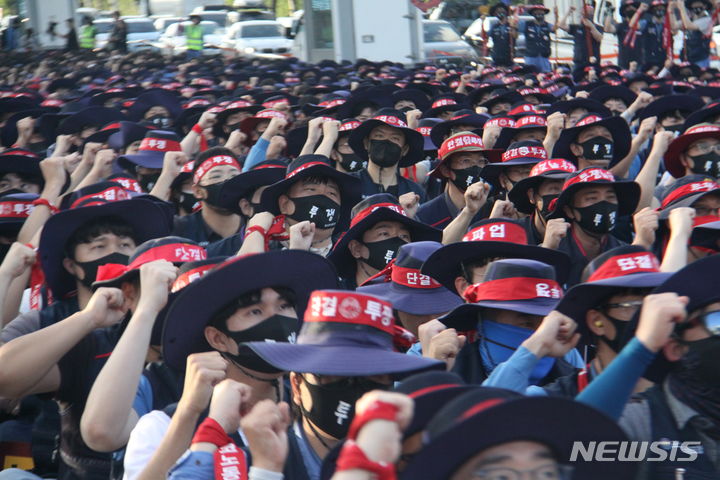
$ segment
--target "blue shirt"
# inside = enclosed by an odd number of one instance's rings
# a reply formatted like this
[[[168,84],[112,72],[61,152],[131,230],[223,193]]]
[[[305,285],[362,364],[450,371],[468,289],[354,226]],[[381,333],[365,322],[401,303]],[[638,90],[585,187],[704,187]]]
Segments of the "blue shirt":
[[[322,466],[322,461],[311,446],[299,422],[295,422],[293,426],[293,431],[296,436],[297,444],[300,450],[300,451],[306,471],[311,480],[319,480]]]

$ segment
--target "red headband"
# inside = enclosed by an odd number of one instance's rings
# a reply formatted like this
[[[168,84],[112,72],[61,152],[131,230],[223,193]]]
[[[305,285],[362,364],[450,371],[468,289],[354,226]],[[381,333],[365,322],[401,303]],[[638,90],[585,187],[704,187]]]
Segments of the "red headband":
[[[464,150],[468,147],[473,147],[480,150],[484,149],[481,137],[475,134],[459,134],[451,137],[444,141],[439,150],[438,154],[440,158],[445,158],[449,155],[458,151]]]
[[[376,210],[380,208],[387,208],[397,213],[407,216],[405,210],[399,205],[392,203],[381,203],[372,205],[364,209],[359,212],[352,218],[351,223],[351,228],[357,224]]]
[[[120,184],[124,189],[128,191],[132,191],[138,193],[144,193],[140,185],[135,179],[122,177],[117,177],[112,179],[112,181]]]
[[[288,104],[288,106],[290,102],[285,98],[280,98],[282,99],[278,99],[269,101],[262,103],[262,106],[267,108],[271,108],[281,104]]]
[[[348,121],[341,124],[338,130],[340,132],[348,131],[353,130],[360,126],[362,124],[358,121],[354,120],[355,121]]]
[[[200,278],[206,274],[209,270],[213,269],[217,265],[213,264],[210,264],[202,266],[190,270],[180,275],[173,283],[171,290],[173,293],[178,291],[182,289],[194,281]]]
[[[498,241],[509,242],[523,245],[527,245],[527,233],[524,227],[514,223],[508,222],[493,222],[495,223],[486,224],[473,229],[466,233],[463,237],[463,241]]]
[[[333,99],[335,100],[330,100],[318,103],[320,107],[321,106],[325,108],[330,108],[344,104],[346,101],[346,99]]]
[[[544,117],[536,115],[528,115],[530,116],[525,116],[517,120],[515,124],[515,128],[525,127],[528,126],[541,128],[547,126],[546,120]]]
[[[304,316],[304,321],[308,323],[313,322],[336,322],[370,326],[378,329],[392,336],[394,332],[394,323],[393,310],[391,304],[383,300],[365,295],[352,292],[328,291],[319,290],[312,293],[309,304]]]
[[[5,218],[27,218],[34,208],[33,202],[15,201],[4,201],[0,203],[0,217]]]
[[[380,115],[372,118],[374,120],[378,120],[389,125],[399,128],[408,128],[406,123],[399,118],[395,116],[391,115]]]
[[[499,117],[488,120],[485,124],[483,128],[493,127],[497,126],[502,127],[514,127],[515,123],[513,119],[506,117]]]
[[[432,128],[433,127],[419,127],[415,129],[424,136],[426,137],[430,136],[430,135]]]
[[[76,200],[71,204],[70,208],[74,208],[80,204],[90,199],[105,200],[101,203],[127,200],[131,198],[130,193],[120,186],[112,186],[102,191],[81,197]],[[93,206],[89,204],[85,204],[82,206]],[[97,202],[92,205],[98,204]]]
[[[232,166],[240,170],[242,169],[236,159],[228,155],[216,155],[204,160],[196,170],[193,179],[193,184],[198,184],[207,173],[215,167],[220,166]]]
[[[611,182],[615,182],[615,176],[610,172],[600,168],[591,168],[580,172],[574,176],[567,179],[563,186],[563,190],[565,190],[570,186],[577,183],[586,182],[595,182],[601,180],[606,180]]]
[[[443,106],[452,105],[457,105],[457,103],[454,99],[448,98],[442,98],[432,103],[431,108],[435,108]]]
[[[686,132],[684,132],[682,136],[701,133],[716,132],[720,132],[720,127],[713,125],[701,125],[689,128]]]
[[[480,301],[507,301],[528,300],[542,298],[560,299],[563,295],[562,287],[554,280],[529,277],[513,277],[504,279],[492,280],[477,284],[472,285],[465,290],[463,296],[469,303],[476,303]]]
[[[285,114],[277,110],[267,109],[268,110],[263,110],[257,113],[254,118],[268,119],[275,118],[287,119]]]
[[[394,263],[391,268],[391,281],[394,283],[415,289],[433,289],[440,288],[442,285],[427,275],[421,274],[419,269],[401,267]]]
[[[706,181],[691,183],[676,189],[669,194],[662,202],[661,208],[665,208],[669,205],[678,200],[690,195],[709,192],[716,190],[720,187],[717,182],[706,180]]]
[[[645,253],[632,253],[613,257],[604,263],[588,278],[587,282],[592,282],[605,279],[615,278],[637,273],[655,273],[659,272],[659,263],[656,257],[651,252]]]
[[[294,170],[287,174],[286,175],[286,179],[291,178],[308,168],[315,166],[323,166],[330,167],[327,163],[319,161],[309,162],[301,165]]]
[[[541,146],[524,146],[515,148],[505,151],[502,155],[502,162],[506,162],[523,158],[530,158],[540,160],[547,160],[547,151]]]
[[[174,140],[170,140],[158,138],[153,138],[146,137],[142,141],[138,149],[140,151],[156,151],[160,152],[177,151],[181,151],[180,143]]]
[[[548,159],[550,160],[545,160],[538,163],[533,167],[530,173],[529,177],[537,176],[549,171],[562,171],[570,174],[575,172],[577,169],[573,163],[563,159]]]
[[[106,264],[99,267],[96,276],[96,281],[105,281],[114,279],[119,277],[130,271],[136,270],[145,264],[157,260],[165,260],[175,263],[182,263],[190,261],[196,261],[205,260],[207,256],[206,250],[198,245],[174,243],[151,248],[143,253],[133,260],[129,265],[113,264]]]
[[[580,127],[590,125],[597,122],[601,121],[602,119],[600,116],[596,115],[590,115],[586,117],[577,122],[576,127]]]

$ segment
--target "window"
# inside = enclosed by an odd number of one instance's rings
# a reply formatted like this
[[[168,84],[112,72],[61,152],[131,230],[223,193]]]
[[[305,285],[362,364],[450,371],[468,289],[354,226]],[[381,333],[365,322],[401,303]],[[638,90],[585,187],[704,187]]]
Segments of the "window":
[[[98,35],[99,34],[103,34],[108,33],[111,31],[112,27],[112,22],[94,22],[94,26],[96,27]]]
[[[128,33],[137,33],[154,32],[156,31],[154,27],[150,21],[142,21],[132,22],[126,21],[127,27],[128,29]]]
[[[242,27],[241,34],[241,38],[251,38],[274,37],[284,37],[284,28],[278,24],[267,24],[263,25],[246,25]]]
[[[449,24],[441,23],[424,23],[424,42],[455,42],[461,40],[457,33]]]

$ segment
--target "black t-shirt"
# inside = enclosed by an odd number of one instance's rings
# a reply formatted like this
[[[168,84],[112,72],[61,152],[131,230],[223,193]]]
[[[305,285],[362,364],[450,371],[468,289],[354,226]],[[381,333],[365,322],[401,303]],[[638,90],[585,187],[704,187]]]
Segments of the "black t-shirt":
[[[577,65],[583,65],[589,63],[589,57],[594,56],[599,63],[600,60],[600,42],[595,40],[590,31],[589,30],[586,38],[586,27],[582,25],[570,25],[569,33],[573,36],[574,44],[574,63]],[[599,32],[604,33],[603,27],[596,25],[595,26]],[[588,55],[588,38],[590,42],[592,53]]]

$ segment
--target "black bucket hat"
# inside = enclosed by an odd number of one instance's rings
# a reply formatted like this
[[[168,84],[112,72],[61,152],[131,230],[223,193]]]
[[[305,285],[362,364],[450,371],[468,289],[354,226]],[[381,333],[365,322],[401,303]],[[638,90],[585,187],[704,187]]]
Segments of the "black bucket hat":
[[[276,160],[267,160],[257,164],[250,170],[239,174],[223,183],[219,195],[218,206],[229,211],[239,214],[242,213],[239,206],[240,199],[250,197],[258,188],[271,185],[284,179],[286,173],[287,165],[283,162]]]
[[[532,214],[536,207],[530,202],[527,194],[530,189],[537,191],[541,183],[545,180],[566,180],[569,175],[577,171],[576,167],[573,163],[563,159],[549,159],[537,163],[532,169],[529,176],[517,182],[513,187],[508,194],[508,199],[512,201],[516,209],[523,213]]]
[[[399,129],[404,135],[406,140],[406,144],[409,148],[406,154],[400,158],[398,166],[402,168],[411,166],[424,158],[424,138],[420,133],[408,127],[406,121],[405,115],[401,112],[393,109],[381,109],[374,117],[362,123],[359,127],[355,128],[349,138],[348,143],[356,154],[364,160],[368,160],[368,153],[365,147],[364,142],[374,128],[381,126],[386,126]]]
[[[676,208],[683,207],[690,207],[699,199],[707,195],[712,195],[720,198],[720,185],[716,179],[708,176],[696,174],[692,174],[680,178],[664,190],[661,196],[660,219],[668,219],[671,211]]]
[[[533,165],[548,159],[548,155],[541,141],[527,140],[527,141],[515,142],[510,145],[505,152],[502,152],[501,161],[488,163],[482,170],[481,175],[487,182],[499,189],[500,185],[499,176],[506,168],[514,166]]]
[[[570,148],[571,143],[575,143],[582,130],[598,126],[607,128],[613,140],[613,144],[612,159],[609,166],[612,166],[623,159],[630,151],[632,138],[628,123],[621,117],[614,117],[602,118],[595,114],[587,114],[579,119],[575,127],[570,128],[563,130],[553,149],[552,157],[563,158],[571,161],[577,164],[577,157],[572,152]]]
[[[507,149],[515,136],[516,135],[524,130],[538,129],[547,130],[547,122],[543,115],[524,115],[515,121],[514,125],[502,128],[494,145],[494,148],[501,149]]]
[[[473,111],[468,109],[463,109],[456,112],[454,117],[448,120],[443,121],[432,127],[430,134],[433,143],[438,146],[442,144],[445,139],[449,136],[454,128],[460,125],[474,127],[471,129],[481,129],[490,118],[487,114],[477,114]]]
[[[527,231],[523,225],[514,220],[502,218],[503,219],[484,219],[472,225],[462,241],[446,245],[429,256],[421,268],[421,272],[433,278],[450,290],[455,292],[455,279],[462,275],[462,262],[485,259],[504,258],[526,259],[541,261],[552,265],[560,282],[565,282],[570,271],[570,258],[563,252],[534,245],[529,245]]]
[[[203,333],[204,329],[215,315],[234,300],[243,295],[264,288],[281,287],[290,289],[296,296],[296,310],[300,323],[312,291],[337,287],[337,275],[332,265],[324,258],[314,253],[296,250],[273,251],[231,259],[218,266],[206,275],[183,288],[168,312],[163,333],[163,353],[165,361],[175,368],[183,370],[188,355],[212,350]]]
[[[108,123],[127,119],[125,115],[117,109],[102,107],[88,107],[77,112],[61,120],[57,127],[56,135],[67,134],[75,134],[81,132],[84,128],[95,126],[100,127]]]

